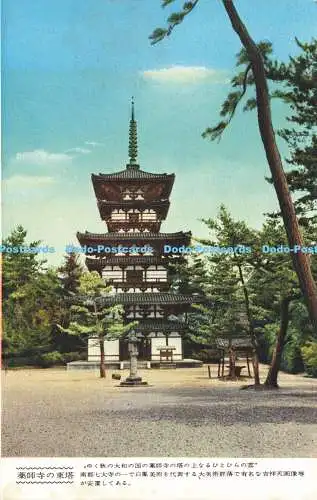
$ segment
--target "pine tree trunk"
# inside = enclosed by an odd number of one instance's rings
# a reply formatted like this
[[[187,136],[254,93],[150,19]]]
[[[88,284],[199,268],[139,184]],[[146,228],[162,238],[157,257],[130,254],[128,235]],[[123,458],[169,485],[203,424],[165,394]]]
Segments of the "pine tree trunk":
[[[233,348],[232,347],[232,343],[230,338],[229,343],[228,349],[229,359],[229,378],[234,380],[236,379],[235,364],[235,353]]]
[[[258,350],[254,349],[252,360],[252,363],[254,375],[254,384],[255,386],[259,386],[260,384],[259,367],[259,363],[257,351]]]
[[[225,9],[228,15],[234,30],[238,35],[248,54],[252,69],[255,81],[259,129],[270,169],[282,216],[288,240],[289,245],[292,249],[296,246],[303,247],[302,239],[297,218],[285,175],[272,124],[270,102],[269,94],[263,60],[260,52],[250,35],[246,27],[241,20],[232,0],[222,0]],[[317,288],[313,278],[309,263],[308,257],[300,251],[291,253],[294,268],[297,274],[301,290],[305,300],[311,322],[315,331],[317,332]]]
[[[250,305],[249,296],[247,288],[245,282],[241,266],[238,261],[237,263],[239,274],[240,280],[242,285],[245,299],[245,304],[249,327],[249,331],[252,344],[253,348],[253,354],[252,361],[254,376],[254,382],[255,386],[260,385],[259,366],[258,356],[257,352],[258,345],[256,335],[254,331],[251,312]]]
[[[104,340],[102,336],[99,340],[100,350],[100,378],[106,378],[105,358],[104,344]]]
[[[283,349],[285,344],[289,320],[289,305],[293,297],[289,296],[284,298],[281,303],[281,312],[280,327],[277,335],[275,348],[273,354],[269,371],[264,385],[271,387],[278,387],[277,380],[281,362]]]

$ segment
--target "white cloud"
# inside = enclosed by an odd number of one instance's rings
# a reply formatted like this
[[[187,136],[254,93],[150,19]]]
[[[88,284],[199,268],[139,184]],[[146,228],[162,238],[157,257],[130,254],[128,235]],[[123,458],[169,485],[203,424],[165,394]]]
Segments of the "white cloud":
[[[103,146],[104,144],[99,142],[93,141],[85,141],[85,144],[88,145],[93,146],[91,147]]]
[[[147,79],[162,83],[199,83],[203,82],[216,83],[228,83],[227,72],[223,70],[218,70],[201,66],[171,66],[173,67],[158,69],[148,70],[141,72],[142,76]]]
[[[66,151],[66,153],[72,153],[83,154],[87,154],[91,153],[91,150],[87,148],[77,147],[73,148],[72,148]]]
[[[65,153],[51,153],[41,149],[37,150],[16,153],[15,157],[15,161],[21,164],[44,165],[61,163],[68,162],[72,160],[71,156]]]
[[[13,175],[12,177],[3,180],[3,186],[6,188],[13,188],[18,189],[22,188],[26,189],[33,188],[40,186],[52,184],[56,182],[54,178],[49,176],[33,176],[17,175]]]

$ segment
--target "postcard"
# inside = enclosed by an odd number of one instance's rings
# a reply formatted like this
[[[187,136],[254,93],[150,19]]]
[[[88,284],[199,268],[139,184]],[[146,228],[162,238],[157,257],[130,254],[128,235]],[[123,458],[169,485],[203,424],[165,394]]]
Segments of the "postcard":
[[[103,499],[120,500],[166,499],[177,500],[237,499],[282,500],[311,500],[316,497],[317,445],[316,433],[317,355],[317,86],[316,2],[308,0],[2,0],[2,8],[2,285],[2,431],[1,488],[3,500]]]

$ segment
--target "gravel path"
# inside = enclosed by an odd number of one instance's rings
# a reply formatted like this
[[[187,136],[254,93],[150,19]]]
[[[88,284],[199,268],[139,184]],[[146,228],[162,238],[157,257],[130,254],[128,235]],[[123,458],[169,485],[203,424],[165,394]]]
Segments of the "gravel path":
[[[147,387],[129,388],[117,388],[118,381],[112,380],[108,373],[106,380],[100,380],[95,372],[67,372],[63,370],[23,370],[9,371],[3,378],[2,452],[4,456],[146,456],[179,456],[302,457],[317,457],[317,380],[283,374],[280,378],[282,389],[268,392],[240,391],[241,382],[223,382],[207,378],[207,367],[201,369],[153,370],[140,373],[151,385]]]

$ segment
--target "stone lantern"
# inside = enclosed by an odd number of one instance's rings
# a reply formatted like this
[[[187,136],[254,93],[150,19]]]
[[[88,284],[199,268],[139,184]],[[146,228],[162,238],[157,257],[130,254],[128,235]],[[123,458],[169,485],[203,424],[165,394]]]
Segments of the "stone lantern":
[[[130,373],[126,380],[120,383],[120,386],[128,386],[145,385],[149,384],[147,382],[143,381],[141,377],[137,373],[138,346],[139,340],[134,330],[132,330],[127,339],[128,343],[128,348],[130,356]]]

